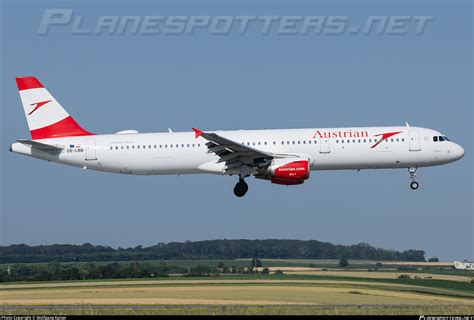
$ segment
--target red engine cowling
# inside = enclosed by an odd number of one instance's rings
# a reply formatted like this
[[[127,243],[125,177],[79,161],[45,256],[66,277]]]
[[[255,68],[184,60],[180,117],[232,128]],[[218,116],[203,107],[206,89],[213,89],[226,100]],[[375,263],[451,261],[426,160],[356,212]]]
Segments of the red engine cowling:
[[[304,180],[308,179],[310,172],[309,161],[298,158],[292,159],[276,159],[273,164],[269,168],[269,172],[271,176],[271,182],[276,184],[287,185],[296,185],[304,183]]]

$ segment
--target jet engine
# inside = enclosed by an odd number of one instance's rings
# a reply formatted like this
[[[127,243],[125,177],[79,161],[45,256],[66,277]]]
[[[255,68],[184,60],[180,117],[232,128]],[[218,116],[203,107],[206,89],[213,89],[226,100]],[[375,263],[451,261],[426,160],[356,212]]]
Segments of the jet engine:
[[[304,180],[308,179],[310,174],[310,165],[308,159],[296,158],[285,158],[281,159],[274,159],[268,167],[267,172],[267,179],[271,180],[272,183],[284,185],[296,185],[304,183]]]

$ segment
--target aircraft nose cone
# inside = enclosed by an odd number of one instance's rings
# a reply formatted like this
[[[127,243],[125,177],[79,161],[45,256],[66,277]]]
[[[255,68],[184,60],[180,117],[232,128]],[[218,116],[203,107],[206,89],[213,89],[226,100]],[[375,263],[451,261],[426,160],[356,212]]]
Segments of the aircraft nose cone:
[[[457,160],[462,158],[463,157],[465,152],[463,148],[460,145],[456,144],[452,152],[453,157]]]

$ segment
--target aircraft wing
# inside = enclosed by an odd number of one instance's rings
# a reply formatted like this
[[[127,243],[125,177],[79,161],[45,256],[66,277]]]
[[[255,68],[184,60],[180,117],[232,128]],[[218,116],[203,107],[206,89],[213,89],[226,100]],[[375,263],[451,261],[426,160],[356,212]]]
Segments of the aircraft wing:
[[[208,141],[206,144],[209,153],[215,153],[219,158],[218,163],[225,162],[227,174],[238,174],[242,173],[242,167],[246,167],[243,173],[246,175],[250,175],[250,169],[256,169],[261,168],[267,165],[275,158],[283,158],[292,156],[294,155],[276,154],[260,150],[229,139],[221,136],[215,133],[208,133],[192,127],[196,138],[202,137]]]
[[[38,150],[45,151],[59,151],[63,149],[64,149],[64,147],[56,145],[52,145],[43,143],[36,141],[31,140],[27,140],[19,139],[21,140],[16,140],[20,143],[27,145],[29,145]]]

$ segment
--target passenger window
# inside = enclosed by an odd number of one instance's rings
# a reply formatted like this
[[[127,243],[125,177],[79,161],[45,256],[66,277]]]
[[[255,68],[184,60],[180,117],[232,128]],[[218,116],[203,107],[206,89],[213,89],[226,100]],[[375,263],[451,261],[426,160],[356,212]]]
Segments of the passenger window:
[[[339,142],[339,140],[336,140],[337,145]]]
[[[184,144],[180,144],[182,145],[180,146],[184,148]]]
[[[344,140],[341,140],[341,143],[344,143]]]
[[[132,149],[135,149],[135,147],[136,146],[132,145]]]
[[[121,146],[122,151],[124,148],[124,146]]]
[[[190,146],[188,143],[187,145],[188,149]]]
[[[160,143],[159,148],[162,148],[162,145]]]
[[[173,146],[173,144],[170,144],[170,148],[174,147]]]
[[[290,141],[287,141],[287,145],[291,144],[290,143]]]
[[[365,143],[368,141],[365,139],[362,141]]]
[[[317,144],[317,141],[314,141],[314,144]]]
[[[304,139],[303,144],[306,144],[306,140],[305,141]]]
[[[113,147],[111,145],[110,150],[113,150]]]
[[[273,145],[276,145],[276,141],[273,141]]]
[[[195,147],[195,144],[192,144],[192,147]]]
[[[129,146],[127,144],[126,149],[129,149]]]

